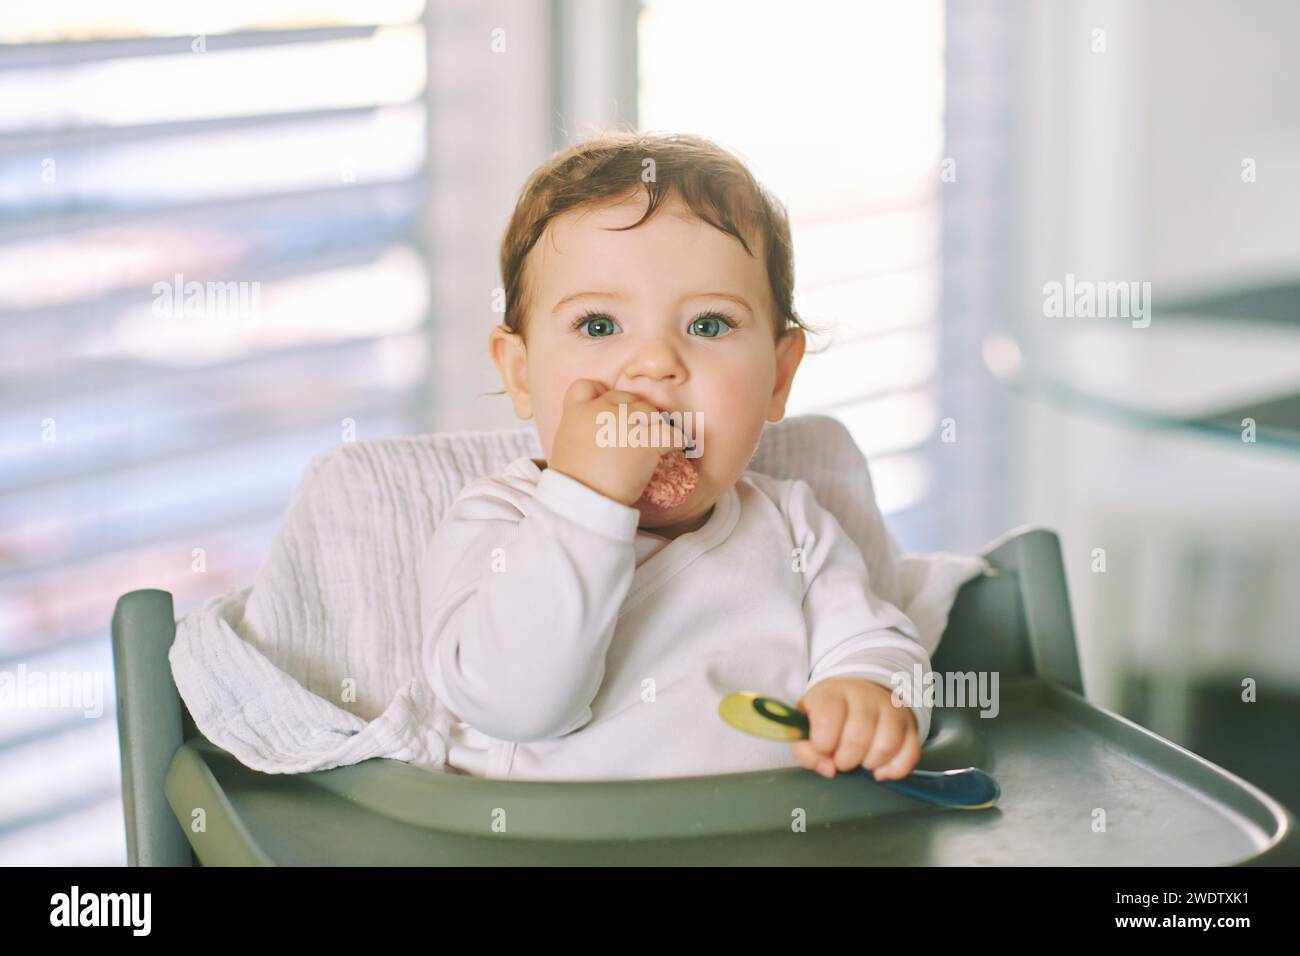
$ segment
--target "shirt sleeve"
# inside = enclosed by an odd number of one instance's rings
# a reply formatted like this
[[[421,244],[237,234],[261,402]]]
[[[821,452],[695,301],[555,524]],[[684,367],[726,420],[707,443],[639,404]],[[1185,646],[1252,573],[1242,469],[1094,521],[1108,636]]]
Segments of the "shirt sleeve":
[[[592,717],[590,706],[604,677],[605,656],[635,569],[634,539],[640,513],[559,472],[544,469],[532,497],[495,479],[479,479],[466,487],[443,518],[425,552],[420,571],[422,669],[436,697],[474,728],[502,740],[524,742],[562,736],[586,724]]]
[[[918,641],[917,627],[899,608],[872,592],[868,571],[860,549],[834,516],[817,502],[808,483],[796,479],[790,485],[787,511],[797,546],[801,548],[805,586],[803,608],[809,636],[809,669],[807,688],[829,677],[857,677],[883,685],[913,710],[920,740],[924,743],[930,730],[932,703],[927,705],[921,682],[930,669],[930,657]]]

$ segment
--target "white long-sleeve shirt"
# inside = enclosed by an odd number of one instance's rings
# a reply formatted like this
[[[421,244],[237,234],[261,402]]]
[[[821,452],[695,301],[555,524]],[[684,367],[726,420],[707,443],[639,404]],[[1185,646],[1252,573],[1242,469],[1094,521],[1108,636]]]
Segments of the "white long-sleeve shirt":
[[[527,457],[516,459],[500,474],[474,480],[464,487],[432,537],[421,566],[422,667],[440,706],[448,710],[448,768],[483,777],[560,780],[674,777],[798,766],[787,743],[759,739],[730,727],[717,714],[726,693],[748,690],[794,704],[815,682],[831,676],[857,676],[892,689],[891,675],[901,671],[906,680],[903,699],[911,704],[923,742],[931,724],[931,707],[905,694],[918,664],[923,675],[931,667],[913,624],[898,608],[872,593],[864,558],[834,516],[820,506],[806,481],[775,479],[749,470],[715,504],[707,523],[672,540],[638,529],[639,512]]]

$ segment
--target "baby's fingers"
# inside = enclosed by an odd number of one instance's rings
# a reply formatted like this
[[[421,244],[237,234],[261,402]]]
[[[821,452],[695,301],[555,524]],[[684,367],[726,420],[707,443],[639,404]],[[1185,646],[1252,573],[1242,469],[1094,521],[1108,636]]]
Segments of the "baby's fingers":
[[[901,747],[893,757],[874,771],[873,776],[876,780],[896,780],[906,776],[914,769],[919,759],[922,747],[916,730],[912,728],[906,735]]]
[[[830,759],[838,743],[847,714],[848,706],[843,694],[832,692],[822,694],[808,695],[796,703],[796,708],[808,715],[810,733],[807,741],[814,750]]]
[[[860,695],[851,695],[848,699],[848,714],[833,758],[836,768],[841,771],[849,771],[863,765],[873,744],[879,744],[880,734],[877,728],[881,723],[874,708],[869,705],[869,700]]]
[[[908,726],[904,721],[897,719],[897,714],[893,712],[889,705],[885,705],[875,719],[871,728],[873,733],[868,741],[869,747],[863,747],[864,755],[858,762],[867,769],[880,768],[897,755],[905,740]]]
[[[834,777],[835,769],[832,759],[820,753],[806,740],[791,741],[793,755],[800,766],[828,777]]]
[[[841,694],[823,693],[818,688],[816,693],[807,694],[796,702],[795,708],[808,716],[809,738],[790,742],[796,759],[803,767],[830,777],[835,775],[836,769],[832,758],[847,712],[847,705]]]

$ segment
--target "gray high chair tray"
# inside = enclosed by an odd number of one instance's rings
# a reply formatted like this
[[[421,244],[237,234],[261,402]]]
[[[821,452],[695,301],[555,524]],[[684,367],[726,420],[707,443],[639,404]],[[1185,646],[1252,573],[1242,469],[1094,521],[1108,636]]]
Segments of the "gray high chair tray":
[[[1300,859],[1293,816],[1276,800],[1226,770],[1084,699],[1059,542],[1050,530],[1023,529],[1008,534],[984,553],[997,572],[964,585],[932,663],[935,672],[999,672],[999,713],[984,718],[977,707],[937,706],[919,767],[934,770],[979,766],[996,776],[1003,794],[995,808],[959,811],[922,804],[852,772],[827,779],[801,768],[669,779],[598,782],[498,781],[424,769],[386,758],[298,776],[251,771],[197,733],[174,685],[166,657],[175,633],[172,598],[165,590],[138,590],[120,597],[112,621],[128,849],[130,865],[873,865],[1189,865],[1296,864]]]

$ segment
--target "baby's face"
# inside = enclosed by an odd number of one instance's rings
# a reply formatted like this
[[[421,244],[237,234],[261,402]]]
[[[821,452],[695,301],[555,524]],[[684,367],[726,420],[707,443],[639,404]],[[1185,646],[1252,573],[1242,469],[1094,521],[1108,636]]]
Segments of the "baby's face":
[[[646,206],[646,194],[639,191],[621,205],[573,210],[555,219],[532,250],[526,267],[534,295],[526,318],[527,346],[498,326],[489,345],[518,416],[535,419],[545,455],[549,460],[566,390],[575,379],[593,379],[689,419],[688,436],[702,443],[697,490],[685,504],[667,511],[640,500],[641,525],[673,536],[702,526],[716,500],[734,484],[748,466],[766,421],[780,421],[804,344],[802,329],[788,330],[778,344],[774,337],[775,305],[769,288],[761,240],[747,237],[753,256],[733,237],[693,217],[681,200],[667,197],[650,221],[623,232],[606,230],[636,223]]]

